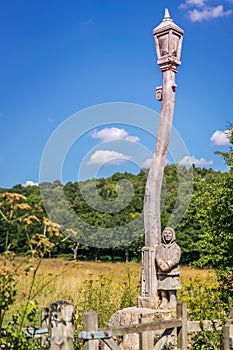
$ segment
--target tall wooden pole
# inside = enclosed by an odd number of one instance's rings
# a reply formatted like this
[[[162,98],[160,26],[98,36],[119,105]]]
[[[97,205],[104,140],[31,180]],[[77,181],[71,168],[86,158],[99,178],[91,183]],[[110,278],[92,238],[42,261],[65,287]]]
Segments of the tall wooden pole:
[[[176,84],[175,79],[175,75],[177,71],[177,66],[181,64],[180,59],[183,31],[171,19],[168,11],[166,8],[164,18],[162,23],[157,27],[153,31],[155,39],[158,58],[158,63],[162,72],[163,78],[163,86],[156,89],[156,96],[158,100],[162,100],[162,105],[156,143],[151,166],[148,175],[144,199],[144,218],[145,240],[145,245],[142,250],[142,268],[141,295],[138,299],[138,303],[140,307],[144,307],[157,308],[159,300],[157,293],[157,274],[155,260],[156,248],[161,239],[160,201],[164,170],[168,146],[172,127],[172,123],[174,111]]]

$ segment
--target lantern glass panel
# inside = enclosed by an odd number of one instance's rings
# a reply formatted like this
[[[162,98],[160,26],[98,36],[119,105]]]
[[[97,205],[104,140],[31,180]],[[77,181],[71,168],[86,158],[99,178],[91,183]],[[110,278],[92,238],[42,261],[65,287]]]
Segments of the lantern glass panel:
[[[159,46],[160,57],[166,56],[169,52],[169,46],[168,35],[166,34],[167,35],[163,35],[158,38]]]
[[[175,33],[173,33],[172,42],[172,56],[173,56],[179,59],[180,58],[176,56],[178,56],[178,52],[179,46],[180,36],[179,36]]]

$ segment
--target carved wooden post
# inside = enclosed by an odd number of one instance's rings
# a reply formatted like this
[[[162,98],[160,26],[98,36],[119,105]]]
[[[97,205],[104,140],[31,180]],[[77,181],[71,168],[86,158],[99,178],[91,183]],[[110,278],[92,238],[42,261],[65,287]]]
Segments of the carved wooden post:
[[[224,326],[223,330],[224,338],[224,350],[229,350],[233,349],[233,307],[232,309],[231,307],[228,321]]]
[[[148,175],[144,200],[144,217],[145,239],[145,246],[142,250],[142,265],[141,295],[138,299],[139,306],[143,307],[158,308],[157,282],[155,258],[156,247],[161,239],[160,202],[162,184],[168,146],[172,126],[172,122],[174,110],[176,84],[175,81],[175,74],[177,71],[177,66],[181,65],[180,59],[182,43],[183,30],[176,25],[171,19],[168,11],[166,8],[164,18],[162,23],[154,29],[153,34],[154,34],[159,65],[163,75],[163,86],[156,89],[156,95],[157,99],[162,100],[162,105],[155,149],[150,170]]]
[[[188,345],[188,341],[187,336],[188,332],[187,325],[187,307],[185,303],[177,303],[177,318],[180,318],[182,321],[182,326],[177,328],[177,348],[182,350],[186,350]]]
[[[49,326],[50,346],[49,350],[73,350],[74,325],[74,308],[72,304],[68,302],[64,301],[58,301],[50,304],[49,317]]]
[[[41,312],[41,328],[48,328],[49,326],[49,308],[43,308]],[[48,342],[47,338],[49,338],[45,335],[42,335],[41,338],[41,348],[47,348],[48,346]]]
[[[151,331],[147,332],[143,332],[139,334],[140,348],[142,350],[153,350],[154,348],[154,338]],[[147,323],[151,322],[151,318],[149,317],[143,317],[138,321],[141,323]]]
[[[98,314],[94,311],[88,311],[84,313],[83,318],[84,331],[90,332],[94,332],[98,330]],[[98,339],[96,340],[86,340],[84,344],[84,350],[98,350],[99,346],[99,341]]]

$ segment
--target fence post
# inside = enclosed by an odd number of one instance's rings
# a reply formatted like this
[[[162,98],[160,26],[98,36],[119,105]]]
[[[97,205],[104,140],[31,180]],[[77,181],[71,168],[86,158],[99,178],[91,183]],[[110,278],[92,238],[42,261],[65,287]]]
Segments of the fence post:
[[[154,338],[152,332],[153,331],[148,331],[150,332],[141,332],[143,333],[139,334],[140,344],[140,349],[143,350],[153,350],[154,346]],[[151,322],[151,318],[149,317],[141,317],[139,320],[140,323],[144,323]]]
[[[84,331],[89,332],[94,332],[98,330],[98,314],[94,311],[85,311],[83,315],[83,321]],[[84,343],[84,350],[98,350],[99,346],[99,340],[85,340]]]
[[[177,327],[177,348],[182,350],[186,350],[188,341],[187,340],[187,307],[185,303],[177,303],[177,318],[182,320],[182,325],[181,327]]]
[[[41,311],[41,328],[48,328],[49,326],[49,308],[43,308]],[[48,343],[47,338],[49,338],[45,335],[42,335],[41,338],[41,348],[46,348],[48,347]]]
[[[50,304],[49,315],[49,327],[48,325],[50,340],[50,350],[73,350],[74,325],[74,307],[71,303],[64,301],[58,301]]]
[[[230,311],[229,318],[227,324],[225,324],[223,329],[224,331],[224,350],[228,350],[233,349],[233,323],[232,325],[233,319],[233,308],[231,308]]]
[[[228,350],[232,349],[232,337],[233,329],[233,325],[229,324],[225,324],[224,327],[224,350]],[[230,342],[230,338],[231,340],[231,345]]]

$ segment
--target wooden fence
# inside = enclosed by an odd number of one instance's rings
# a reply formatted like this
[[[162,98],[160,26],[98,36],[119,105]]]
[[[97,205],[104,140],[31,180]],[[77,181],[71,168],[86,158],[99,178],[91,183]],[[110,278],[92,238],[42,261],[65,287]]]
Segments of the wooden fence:
[[[203,329],[208,330],[218,330],[221,326],[219,321],[202,321],[202,328],[199,321],[191,321],[187,319],[187,308],[185,303],[177,303],[176,319],[148,322],[144,318],[138,324],[134,324],[115,327],[111,327],[103,329],[98,329],[98,314],[94,311],[88,311],[83,314],[83,323],[84,329],[78,333],[78,337],[74,340],[74,308],[71,303],[64,301],[58,301],[52,303],[49,308],[42,309],[42,318],[41,327],[32,327],[24,328],[25,334],[29,337],[41,337],[41,348],[52,350],[73,350],[74,342],[83,341],[85,350],[97,350],[104,345],[104,349],[121,350],[118,339],[131,333],[135,333],[139,334],[139,346],[140,350],[161,350],[167,342],[170,335],[175,334],[177,349],[184,350],[188,348],[188,335],[192,333],[197,333]],[[230,311],[229,320],[224,326],[223,332],[224,336],[224,350],[229,350],[233,349],[233,307]],[[159,330],[163,332],[154,345],[154,338],[151,334],[152,331],[157,331]]]
[[[79,338],[84,339],[84,350],[98,350],[99,343],[99,339],[107,345],[107,347],[113,350],[120,350],[122,349],[114,338],[116,339],[125,335],[132,333],[140,334],[139,342],[140,350],[158,350],[163,348],[166,343],[169,336],[174,331],[172,330],[177,329],[177,348],[182,350],[187,348],[187,309],[185,303],[179,303],[177,309],[177,319],[150,322],[146,323],[141,323],[116,327],[113,327],[99,331],[98,328],[98,316],[96,312],[92,311],[84,313],[84,331],[79,332]],[[155,331],[161,330],[164,332],[155,345],[154,340],[151,335],[151,331]]]

